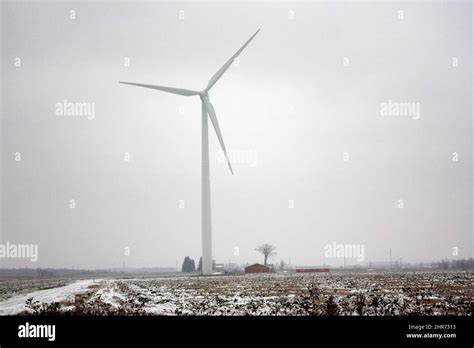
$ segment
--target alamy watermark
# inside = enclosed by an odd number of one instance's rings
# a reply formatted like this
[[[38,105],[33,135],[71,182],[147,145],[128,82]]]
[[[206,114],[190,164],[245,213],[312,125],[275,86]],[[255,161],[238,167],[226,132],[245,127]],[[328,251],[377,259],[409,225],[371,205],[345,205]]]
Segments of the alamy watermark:
[[[50,341],[55,341],[55,324],[47,324],[41,325],[35,324],[31,324],[27,322],[23,325],[19,325],[18,330],[18,338],[46,338]]]
[[[365,257],[365,246],[362,244],[338,244],[335,240],[332,244],[328,244],[324,247],[325,251],[325,258],[345,258],[349,259],[351,258],[356,259],[360,262],[364,261]]]
[[[4,244],[0,244],[0,258],[29,258],[31,262],[36,262],[38,259],[38,244],[13,244],[8,241]]]
[[[413,120],[417,120],[421,117],[420,102],[399,102],[393,101],[390,99],[387,101],[385,101],[380,104],[380,115],[384,117],[391,116],[398,117],[396,116],[412,118]]]
[[[258,155],[256,151],[252,150],[234,150],[228,152],[228,156],[231,164],[246,164],[252,167],[256,167],[258,163]],[[222,163],[226,163],[226,159],[223,151],[219,149],[218,154],[218,162]]]
[[[61,102],[57,102],[55,105],[55,112],[56,116],[78,116],[87,117],[88,120],[92,120],[95,119],[95,102],[72,102],[65,99]]]

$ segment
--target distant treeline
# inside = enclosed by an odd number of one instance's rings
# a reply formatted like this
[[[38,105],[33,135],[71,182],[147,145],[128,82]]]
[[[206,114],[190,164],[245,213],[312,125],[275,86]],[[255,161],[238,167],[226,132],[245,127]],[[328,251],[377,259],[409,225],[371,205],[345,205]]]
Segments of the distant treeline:
[[[450,270],[448,269],[457,270],[470,270],[474,269],[474,259],[472,258],[467,258],[469,259],[449,260],[445,259],[438,262],[432,263],[433,267],[438,269],[445,270]]]
[[[88,275],[96,273],[90,270],[84,270],[62,269],[52,269],[48,268],[44,269],[40,268],[18,268],[14,269],[0,269],[0,279],[15,278],[46,278],[63,277],[67,277],[81,275]]]
[[[43,279],[52,278],[62,278],[82,276],[112,276],[116,274],[133,273],[157,273],[172,272],[176,270],[172,268],[151,267],[149,268],[133,268],[93,270],[67,269],[39,268],[24,268],[0,269],[0,279],[20,279],[39,278]]]

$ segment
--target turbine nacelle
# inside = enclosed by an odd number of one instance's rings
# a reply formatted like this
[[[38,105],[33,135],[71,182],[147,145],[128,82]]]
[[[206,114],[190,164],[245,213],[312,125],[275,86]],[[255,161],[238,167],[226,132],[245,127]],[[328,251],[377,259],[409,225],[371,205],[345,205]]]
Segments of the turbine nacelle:
[[[125,84],[158,90],[183,96],[192,96],[199,95],[203,105],[203,109],[208,115],[211,120],[222,150],[226,158],[231,173],[233,174],[233,170],[230,163],[220,129],[216,114],[214,108],[210,102],[209,91],[232,64],[237,57],[257,34],[260,30],[259,28],[233,56],[229,58],[223,66],[212,76],[204,90],[200,91],[164,86],[153,85],[127,82],[119,82]]]

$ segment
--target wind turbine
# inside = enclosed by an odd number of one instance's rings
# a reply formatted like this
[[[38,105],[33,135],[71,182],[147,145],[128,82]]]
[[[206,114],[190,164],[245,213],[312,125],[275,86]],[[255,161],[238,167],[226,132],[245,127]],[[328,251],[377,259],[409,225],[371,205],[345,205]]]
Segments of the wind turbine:
[[[259,28],[233,56],[229,58],[223,66],[212,76],[204,90],[200,91],[171,87],[153,85],[127,82],[119,82],[121,83],[141,87],[154,89],[187,97],[199,95],[202,103],[202,178],[202,274],[207,275],[212,274],[212,230],[211,211],[210,188],[209,152],[208,131],[208,121],[207,116],[209,116],[219,141],[221,147],[232,175],[234,174],[227,153],[215,111],[210,101],[209,94],[210,90],[231,65],[237,57],[260,31]]]

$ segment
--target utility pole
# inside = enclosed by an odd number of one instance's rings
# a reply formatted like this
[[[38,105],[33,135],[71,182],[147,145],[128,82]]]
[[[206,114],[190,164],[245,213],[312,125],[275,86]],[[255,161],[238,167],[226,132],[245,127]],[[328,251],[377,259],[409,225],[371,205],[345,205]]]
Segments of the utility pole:
[[[392,250],[390,247],[390,269],[392,269]]]

